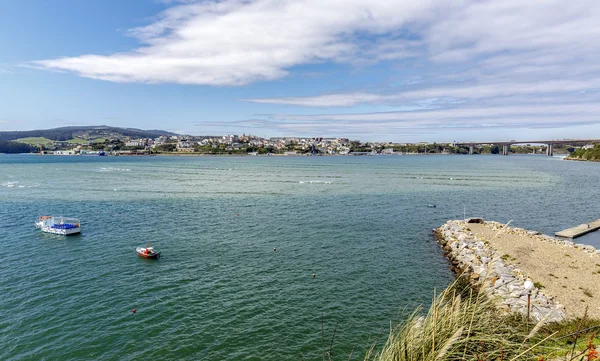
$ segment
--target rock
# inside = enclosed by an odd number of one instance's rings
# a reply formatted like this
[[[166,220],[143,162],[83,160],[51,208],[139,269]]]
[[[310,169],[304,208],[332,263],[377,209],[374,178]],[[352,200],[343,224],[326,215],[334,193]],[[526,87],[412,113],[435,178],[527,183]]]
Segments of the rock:
[[[582,245],[582,249],[587,252],[594,253],[596,252],[596,248],[590,245]]]
[[[497,222],[486,222],[479,218],[474,218],[470,221],[449,221],[434,231],[440,244],[449,260],[454,266],[457,273],[465,271],[472,283],[482,285],[483,291],[496,301],[500,310],[510,312],[526,313],[527,303],[527,292],[523,286],[525,278],[521,271],[513,265],[507,265],[496,251],[488,247],[485,239],[472,233],[468,227],[468,223],[483,223],[492,229],[501,230],[510,234],[527,235],[541,241],[568,245],[573,242],[559,240],[548,236],[542,235],[538,232],[525,230],[520,228],[511,228]],[[564,312],[560,311],[561,305],[535,288],[531,293],[531,304],[538,310],[532,317],[538,320],[545,315],[558,320],[564,317]],[[600,250],[591,247],[583,248],[585,245],[578,246],[588,252],[600,254]]]

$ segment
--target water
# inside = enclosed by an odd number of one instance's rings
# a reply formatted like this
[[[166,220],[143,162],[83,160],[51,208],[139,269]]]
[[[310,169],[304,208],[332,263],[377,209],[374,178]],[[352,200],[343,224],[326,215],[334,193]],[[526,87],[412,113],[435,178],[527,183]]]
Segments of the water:
[[[505,156],[273,157],[55,157],[0,155],[0,239],[3,248],[0,270],[0,360],[82,359],[273,360],[321,359],[322,326],[328,346],[335,328],[334,359],[358,359],[389,323],[399,319],[404,309],[430,302],[434,288],[444,288],[453,278],[437,245],[432,240],[431,229],[450,219],[476,215],[549,234],[599,217],[600,205],[594,198],[598,188],[600,164],[564,161],[544,156]],[[33,228],[34,219],[45,214],[79,217],[83,224],[83,235],[65,238],[41,233]],[[149,242],[164,254],[159,261],[140,259],[135,253],[135,247]],[[592,234],[588,239],[600,246]]]

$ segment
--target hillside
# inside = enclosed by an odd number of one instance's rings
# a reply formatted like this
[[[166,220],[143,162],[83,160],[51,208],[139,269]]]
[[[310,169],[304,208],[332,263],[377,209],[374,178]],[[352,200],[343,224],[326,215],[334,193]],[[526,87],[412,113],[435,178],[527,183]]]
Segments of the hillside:
[[[80,139],[84,140],[107,139],[140,138],[155,138],[164,135],[176,135],[178,134],[160,130],[145,130],[130,128],[124,128],[104,126],[70,126],[65,127],[50,129],[23,131],[4,131],[0,132],[0,140],[7,141],[13,141],[18,140],[22,142],[31,143],[26,141],[41,140],[41,144],[45,141],[70,141]]]
[[[586,149],[578,149],[570,154],[566,159],[573,160],[596,161],[600,161],[600,145],[596,145],[594,148]]]
[[[7,154],[27,153],[36,152],[37,148],[33,146],[24,143],[0,140],[0,153]]]

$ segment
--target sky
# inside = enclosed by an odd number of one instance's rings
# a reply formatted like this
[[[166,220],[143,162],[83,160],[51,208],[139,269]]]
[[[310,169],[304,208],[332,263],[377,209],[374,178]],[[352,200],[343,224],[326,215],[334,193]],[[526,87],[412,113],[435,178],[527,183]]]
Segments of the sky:
[[[164,130],[195,135],[250,134],[259,136],[342,137],[366,141],[419,142],[533,140],[600,137],[600,3],[596,0],[243,0],[202,1],[192,0],[1,0],[0,5],[0,130],[25,130],[77,125],[103,125]]]

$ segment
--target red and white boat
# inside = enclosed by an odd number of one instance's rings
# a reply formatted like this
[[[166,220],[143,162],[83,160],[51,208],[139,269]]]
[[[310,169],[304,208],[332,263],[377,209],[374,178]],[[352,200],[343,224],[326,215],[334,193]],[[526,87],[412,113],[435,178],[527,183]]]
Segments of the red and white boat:
[[[137,252],[139,256],[146,258],[152,259],[156,259],[160,258],[161,252],[157,252],[153,247],[140,247],[136,248],[136,252]]]

